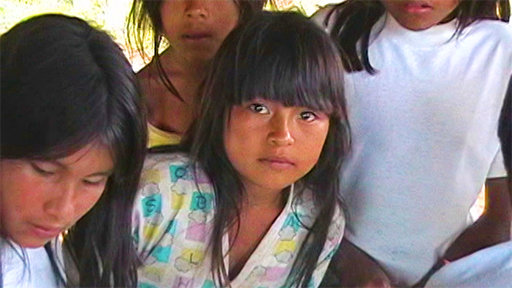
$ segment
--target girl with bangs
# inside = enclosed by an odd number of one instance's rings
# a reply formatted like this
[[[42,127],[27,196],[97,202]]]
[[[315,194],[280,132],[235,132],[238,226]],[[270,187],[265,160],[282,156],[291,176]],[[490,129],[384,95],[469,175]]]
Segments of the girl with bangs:
[[[447,264],[490,246],[510,240],[512,205],[501,145],[496,131],[508,84],[512,76],[512,34],[509,23],[510,5],[509,0],[348,0],[321,10],[312,18],[325,28],[346,54],[344,60],[347,103],[352,131],[353,149],[343,167],[342,196],[347,202],[352,221],[347,224],[347,235],[334,262],[339,264],[335,269],[341,282],[325,283],[326,286],[361,286],[375,278],[377,283],[390,276],[391,284],[401,286],[423,285],[434,272]],[[471,211],[484,185],[486,205],[481,216]]]
[[[0,287],[8,288],[86,287],[135,287],[138,260],[131,235],[131,212],[145,155],[146,132],[145,117],[135,75],[121,50],[107,34],[92,27],[78,18],[52,14],[33,17],[16,25],[0,37],[1,68],[0,225]]]
[[[146,60],[148,53],[148,48],[145,44],[148,38],[152,40],[150,62],[137,73],[143,91],[146,97],[146,103],[148,110],[149,147],[153,147],[167,144],[177,144],[181,139],[195,118],[196,109],[200,101],[201,90],[212,59],[227,34],[239,24],[248,20],[256,13],[261,11],[269,0],[217,0],[213,1],[195,0],[133,0],[128,22],[128,38],[137,49],[142,57]]]
[[[343,91],[341,59],[336,46],[322,30],[299,14],[264,12],[237,28],[226,38],[213,61],[213,68],[207,79],[198,117],[181,146],[168,147],[148,157],[144,168],[142,184],[136,203],[135,236],[143,264],[139,272],[140,287],[175,287],[181,284],[190,287],[317,287],[343,235],[344,215],[338,192],[341,162],[348,148],[348,132]]]

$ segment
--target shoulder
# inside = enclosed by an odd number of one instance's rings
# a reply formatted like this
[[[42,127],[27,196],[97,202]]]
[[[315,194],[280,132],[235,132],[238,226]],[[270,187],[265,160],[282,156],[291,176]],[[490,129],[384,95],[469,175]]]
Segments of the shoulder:
[[[502,42],[504,44],[512,51],[512,26],[508,23],[500,21],[494,20],[480,20],[470,25],[467,29],[466,35],[470,36],[473,35],[480,35],[484,39],[488,41],[491,40]]]
[[[205,191],[211,191],[210,184],[206,175],[203,170],[194,163],[186,153],[172,153],[170,154],[152,154],[148,155],[145,161],[141,177],[141,189],[140,193],[144,195],[146,190],[157,190],[163,194],[167,194],[173,192],[181,194],[188,194],[200,188]],[[154,191],[150,195],[156,192]]]
[[[211,213],[214,199],[214,189],[201,169],[199,169],[185,153],[170,153],[168,154],[150,154],[147,158],[144,166],[133,215],[136,239],[139,245],[139,251],[146,250],[147,247],[152,247],[166,233],[176,219],[188,218],[188,214],[197,210],[207,213]]]
[[[293,208],[291,210],[296,211],[301,215],[302,221],[307,226],[312,225],[319,213],[318,206],[314,199],[313,191],[307,188],[299,187],[295,188],[301,193],[294,193],[292,199],[291,198]],[[345,215],[343,209],[339,203],[335,208],[331,224],[331,229],[334,228],[337,230],[337,233],[341,231],[341,236],[343,233],[343,229],[345,225]]]
[[[161,80],[161,73],[158,68],[156,60],[153,58],[147,65],[143,66],[140,70],[136,72],[136,76],[142,89],[147,91],[151,90],[152,93],[154,93],[154,89],[165,87],[164,92],[167,89]],[[168,67],[165,67],[165,72],[167,77],[173,78],[176,76],[174,70]]]
[[[494,20],[481,20],[473,23],[461,32],[461,41],[465,43],[464,46],[470,49],[475,49],[487,55],[491,54],[491,55],[496,61],[485,60],[491,65],[491,63],[497,64],[505,69],[506,74],[510,75],[512,72],[512,26],[505,22]]]
[[[149,171],[167,171],[169,166],[174,166],[179,165],[185,167],[188,171],[191,161],[188,155],[184,153],[169,153],[167,154],[148,154],[145,160],[143,168],[143,175]]]
[[[319,259],[325,265],[321,265],[318,267],[324,267],[318,269],[325,271],[330,260],[343,238],[346,224],[345,214],[340,204],[334,206],[334,211],[328,229],[323,249]],[[320,212],[314,198],[313,193],[310,189],[306,189],[294,196],[294,204],[292,209],[297,220],[306,227],[311,227],[316,220]]]
[[[155,74],[156,70],[154,67],[154,61],[152,61],[147,64],[148,65],[143,66],[140,70],[136,72],[136,75],[139,81],[144,82],[142,81],[148,80],[152,77],[151,76]]]
[[[336,20],[336,17],[338,13],[337,9],[338,5],[334,5],[333,4],[322,7],[318,10],[310,17],[311,21],[312,21],[323,29],[327,31],[330,31]]]

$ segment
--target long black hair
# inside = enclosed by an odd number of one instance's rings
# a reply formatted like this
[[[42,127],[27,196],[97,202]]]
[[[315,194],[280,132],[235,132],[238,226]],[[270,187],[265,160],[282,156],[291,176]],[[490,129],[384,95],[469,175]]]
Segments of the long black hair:
[[[152,39],[152,61],[155,61],[158,74],[163,83],[169,91],[179,99],[183,101],[179,93],[172,82],[167,75],[160,61],[160,49],[165,39],[164,29],[161,14],[161,9],[163,2],[169,0],[133,0],[131,9],[129,13],[127,24],[127,37],[128,41],[132,46],[136,47],[142,57],[146,58],[148,54],[145,45],[147,39]],[[240,15],[240,23],[244,23],[256,13],[262,10],[269,0],[233,0],[239,9]]]
[[[373,74],[375,71],[369,62],[368,51],[371,30],[374,25],[384,14],[386,10],[384,6],[380,0],[348,0],[336,5],[329,12],[323,23],[325,27],[332,25],[331,34],[346,55],[343,59],[344,66],[347,71],[360,71],[364,70]],[[459,33],[474,22],[483,19],[490,19],[508,22],[510,17],[511,11],[509,0],[459,0],[459,4],[448,18],[458,18],[456,33]]]
[[[504,162],[507,170],[509,179],[512,185],[512,77],[509,83],[504,102],[500,117],[498,132],[501,142],[502,150],[504,158]],[[508,188],[512,189],[512,187]]]
[[[135,76],[129,63],[120,49],[107,34],[91,27],[81,19],[51,14],[38,16],[20,23],[0,37],[1,64],[1,159],[34,159],[45,160],[58,159],[72,154],[88,144],[99,141],[109,148],[115,164],[113,174],[109,178],[104,192],[95,206],[64,235],[63,243],[74,260],[80,279],[75,285],[83,287],[113,286],[120,287],[132,287],[136,285],[136,272],[137,260],[131,236],[131,211],[145,154],[146,136],[146,119]]]
[[[296,186],[313,191],[315,203],[320,212],[312,227],[306,227],[310,232],[300,250],[288,281],[289,287],[307,287],[319,259],[336,208],[342,205],[339,190],[340,167],[349,146],[349,129],[346,115],[341,61],[338,49],[326,33],[302,15],[291,12],[263,12],[230,33],[220,48],[212,63],[212,69],[207,78],[198,118],[189,131],[182,144],[185,150],[190,151],[192,158],[206,173],[213,183],[215,194],[216,210],[210,246],[212,250],[212,265],[216,279],[223,286],[229,285],[226,269],[223,264],[222,237],[227,229],[239,222],[240,213],[239,208],[245,195],[244,187],[238,173],[228,159],[224,144],[224,133],[229,113],[234,106],[258,97],[281,102],[288,106],[304,106],[326,112],[329,116],[330,122],[327,138],[317,164]],[[300,190],[295,192],[299,195],[305,190]]]

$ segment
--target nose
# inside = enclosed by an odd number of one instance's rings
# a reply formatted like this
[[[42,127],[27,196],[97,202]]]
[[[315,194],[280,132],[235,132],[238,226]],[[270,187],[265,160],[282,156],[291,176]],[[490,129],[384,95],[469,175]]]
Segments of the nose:
[[[290,119],[284,115],[275,114],[271,120],[271,130],[268,136],[268,141],[270,145],[277,146],[288,146],[294,144],[294,138],[292,134],[291,127],[292,123]]]
[[[74,199],[75,194],[74,189],[75,191],[74,185],[70,183],[59,183],[53,191],[48,192],[53,194],[49,198],[44,205],[45,213],[49,215],[55,221],[61,224],[67,224],[73,220],[74,216],[75,206]]]
[[[190,0],[188,1],[187,2],[186,15],[188,18],[192,18],[203,19],[209,17],[209,9],[206,2],[210,1],[214,2],[210,0]]]

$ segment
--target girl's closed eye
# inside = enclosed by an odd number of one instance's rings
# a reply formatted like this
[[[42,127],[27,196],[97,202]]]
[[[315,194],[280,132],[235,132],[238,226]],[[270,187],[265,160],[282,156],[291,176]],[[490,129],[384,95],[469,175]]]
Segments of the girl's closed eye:
[[[34,171],[42,176],[50,176],[55,174],[57,169],[54,165],[48,162],[38,161],[34,161],[30,162],[30,164],[31,167]]]
[[[109,177],[109,176],[102,175],[100,176],[95,176],[84,178],[83,181],[84,184],[92,186],[96,186],[105,185]]]

